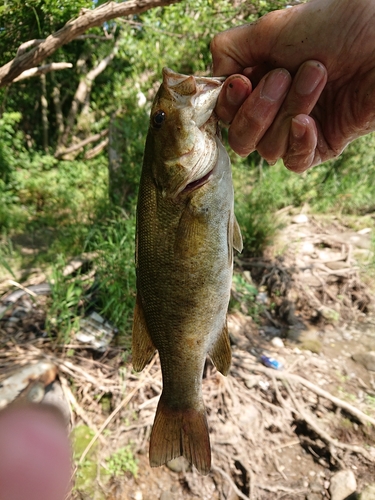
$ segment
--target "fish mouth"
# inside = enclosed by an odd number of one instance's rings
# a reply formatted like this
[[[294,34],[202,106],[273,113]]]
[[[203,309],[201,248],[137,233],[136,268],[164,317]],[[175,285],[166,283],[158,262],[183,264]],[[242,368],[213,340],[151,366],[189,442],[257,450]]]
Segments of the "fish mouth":
[[[192,192],[201,187],[209,181],[211,177],[214,170],[214,168],[200,178],[193,181],[187,184],[182,191],[181,194],[184,194]]]

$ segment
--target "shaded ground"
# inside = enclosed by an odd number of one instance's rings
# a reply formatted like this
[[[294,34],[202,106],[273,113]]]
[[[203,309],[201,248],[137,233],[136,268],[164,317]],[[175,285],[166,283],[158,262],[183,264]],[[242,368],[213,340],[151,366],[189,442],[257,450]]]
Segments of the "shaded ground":
[[[370,265],[373,259],[370,237],[374,227],[357,220],[363,227],[332,219],[297,217],[284,213],[285,227],[280,233],[278,240],[263,259],[238,258],[236,265],[243,287],[233,286],[233,309],[228,319],[234,357],[230,375],[223,378],[208,360],[203,383],[203,393],[207,409],[213,454],[213,471],[204,478],[181,459],[159,469],[149,469],[147,454],[150,432],[161,387],[161,372],[157,357],[140,375],[132,372],[129,356],[118,347],[113,346],[100,353],[73,339],[70,344],[60,347],[45,335],[44,320],[46,298],[24,295],[1,312],[0,381],[5,379],[17,367],[41,359],[49,361],[58,367],[60,384],[64,394],[59,401],[68,401],[68,418],[73,429],[77,462],[76,487],[72,498],[153,500],[202,499],[302,499],[315,500],[330,498],[329,488],[332,476],[339,470],[351,470],[355,474],[358,492],[373,481],[375,469],[375,355],[375,319],[370,311],[372,303]],[[263,354],[277,359],[283,366],[282,371],[264,367],[260,358]],[[130,472],[136,460],[138,467],[136,477]],[[25,389],[18,397],[29,397],[30,391]]]

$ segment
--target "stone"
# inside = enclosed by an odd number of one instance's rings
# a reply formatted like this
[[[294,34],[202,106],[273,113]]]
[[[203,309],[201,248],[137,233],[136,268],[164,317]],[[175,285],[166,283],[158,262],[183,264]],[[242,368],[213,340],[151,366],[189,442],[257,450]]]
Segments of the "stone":
[[[323,497],[322,496],[320,493],[312,492],[313,493],[308,493],[306,496],[306,500],[322,500]]]
[[[169,491],[164,491],[161,493],[160,500],[174,500],[175,498],[175,496]]]
[[[375,355],[371,352],[367,352],[369,353],[357,353],[352,356],[352,359],[363,366],[368,370],[371,371],[375,371]]]
[[[284,343],[282,339],[279,337],[274,337],[271,341],[272,346],[278,349],[284,347]]]
[[[180,456],[170,461],[166,464],[169,469],[174,472],[184,472],[188,470],[190,466],[189,462],[182,456]]]
[[[375,483],[372,483],[374,484],[367,485],[362,492],[359,497],[359,500],[375,500]]]
[[[310,491],[314,493],[321,493],[322,491],[322,486],[318,481],[314,481],[310,483]]]
[[[330,486],[329,490],[331,495],[331,500],[344,500],[356,491],[357,485],[355,476],[352,470],[342,470],[332,475],[330,482]]]
[[[309,221],[308,217],[304,214],[300,213],[302,214],[298,214],[292,217],[292,220],[291,218],[292,223],[299,224],[307,223]]]

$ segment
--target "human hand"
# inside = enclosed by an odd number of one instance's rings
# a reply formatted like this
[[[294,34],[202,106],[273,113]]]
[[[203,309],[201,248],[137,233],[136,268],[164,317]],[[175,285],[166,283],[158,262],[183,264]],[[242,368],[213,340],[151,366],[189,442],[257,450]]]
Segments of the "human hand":
[[[218,34],[212,42],[212,52],[214,64],[214,76],[231,75],[223,85],[216,111],[223,121],[229,123],[229,143],[238,154],[245,156],[256,149],[269,163],[274,163],[278,158],[282,158],[287,168],[299,172],[336,156],[354,139],[375,129],[375,40],[371,34],[375,23],[375,4],[370,0],[361,0],[354,2],[347,0],[316,0],[295,7],[273,12],[253,23]]]

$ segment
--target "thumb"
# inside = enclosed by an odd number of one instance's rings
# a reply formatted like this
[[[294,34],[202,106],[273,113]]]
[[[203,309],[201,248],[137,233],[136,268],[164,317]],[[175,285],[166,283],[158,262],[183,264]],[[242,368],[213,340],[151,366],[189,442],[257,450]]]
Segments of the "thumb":
[[[211,42],[211,50],[213,61],[213,76],[227,76],[236,73],[242,73],[245,67],[253,67],[265,63],[276,66],[276,62],[272,56],[275,52],[280,32],[287,22],[288,14],[292,9],[286,9],[272,12],[262,17],[253,23],[229,29],[216,35]]]

